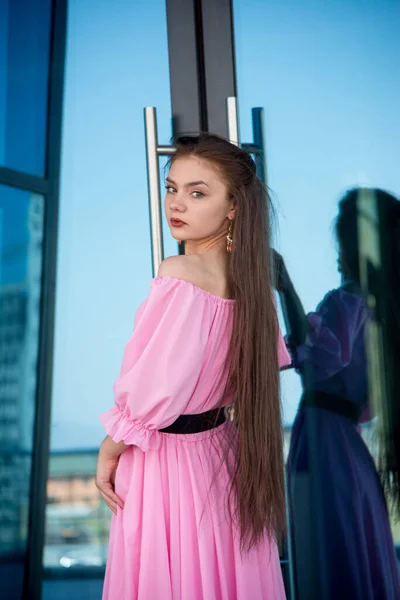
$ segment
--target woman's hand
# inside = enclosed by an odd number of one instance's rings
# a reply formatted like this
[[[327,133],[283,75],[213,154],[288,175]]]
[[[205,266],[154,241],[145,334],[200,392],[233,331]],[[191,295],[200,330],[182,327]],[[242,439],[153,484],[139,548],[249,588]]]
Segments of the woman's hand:
[[[115,443],[110,438],[106,438],[100,447],[97,464],[95,483],[101,494],[107,506],[117,515],[117,506],[123,509],[124,508],[124,504],[121,498],[119,498],[115,492],[115,478],[120,456],[115,450],[116,445],[112,446],[110,445]]]
[[[285,292],[290,282],[290,278],[288,273],[282,256],[275,250],[271,248],[270,250],[271,254],[273,269],[272,277],[273,281],[273,285],[278,292]]]

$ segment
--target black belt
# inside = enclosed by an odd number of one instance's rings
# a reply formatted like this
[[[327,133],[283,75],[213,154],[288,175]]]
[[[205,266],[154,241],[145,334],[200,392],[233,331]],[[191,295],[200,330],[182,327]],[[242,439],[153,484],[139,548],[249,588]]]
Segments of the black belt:
[[[303,393],[300,403],[300,407],[313,407],[327,410],[348,418],[357,424],[361,416],[364,407],[359,406],[359,405],[340,396],[318,391],[313,392],[309,391]]]
[[[191,434],[198,433],[212,429],[224,423],[226,419],[224,409],[217,408],[204,413],[191,415],[182,414],[172,424],[165,428],[158,430],[162,433],[185,434]]]

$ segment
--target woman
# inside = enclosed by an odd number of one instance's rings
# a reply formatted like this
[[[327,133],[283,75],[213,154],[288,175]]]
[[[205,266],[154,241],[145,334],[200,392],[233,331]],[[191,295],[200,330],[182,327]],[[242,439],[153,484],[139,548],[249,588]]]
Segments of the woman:
[[[360,288],[358,202],[361,190],[353,189],[340,202],[336,230],[339,246],[339,267],[342,277],[341,287],[328,293],[315,311],[306,317],[282,260],[280,266],[279,286],[284,295],[294,334],[291,340],[295,364],[301,373],[304,391],[293,427],[290,451],[287,465],[293,539],[292,545],[299,600],[350,598],[354,600],[395,600],[400,597],[399,573],[384,495],[373,460],[361,436],[358,424],[371,418],[368,402],[367,361],[365,342],[367,320],[378,316],[367,308]],[[394,302],[386,317],[395,340],[385,364],[386,373],[390,354],[396,357],[398,368],[400,332],[398,317],[399,297],[399,274],[400,204],[395,198],[380,190],[370,190],[368,195],[376,197],[380,217],[383,246],[391,261],[384,261],[387,276],[386,286],[371,291],[380,305],[379,297],[390,297]],[[392,447],[392,462],[383,469],[383,479],[392,483],[392,499],[398,504],[398,464]],[[394,410],[389,422],[395,426],[399,413],[398,393],[394,393],[389,404]],[[390,436],[399,451],[398,437]]]
[[[285,596],[276,544],[285,528],[282,434],[279,394],[279,366],[290,361],[279,332],[269,272],[269,227],[267,194],[256,174],[255,163],[245,151],[214,135],[179,138],[166,183],[165,212],[174,238],[185,242],[186,255],[165,259],[152,283],[149,297],[137,312],[133,335],[126,347],[121,373],[115,385],[115,407],[101,416],[108,435],[100,447],[96,484],[113,513],[103,599],[111,600],[242,600],[281,599]],[[225,420],[223,407],[234,407],[234,421]]]

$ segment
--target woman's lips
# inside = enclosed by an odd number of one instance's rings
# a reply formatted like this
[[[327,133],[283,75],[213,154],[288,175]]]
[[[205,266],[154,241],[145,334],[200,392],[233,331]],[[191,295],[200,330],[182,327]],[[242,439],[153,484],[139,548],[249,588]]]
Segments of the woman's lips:
[[[171,225],[176,228],[181,227],[187,224],[178,219],[172,218],[170,221]]]

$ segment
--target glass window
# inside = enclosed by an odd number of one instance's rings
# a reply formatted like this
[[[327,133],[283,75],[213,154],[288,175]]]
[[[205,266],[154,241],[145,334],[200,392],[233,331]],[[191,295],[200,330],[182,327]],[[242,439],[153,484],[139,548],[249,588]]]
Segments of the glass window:
[[[25,191],[0,185],[0,578],[3,596],[9,598],[20,597],[20,587],[23,581],[27,534],[35,404],[40,306],[44,201],[42,197]]]
[[[134,312],[148,294],[152,270],[143,107],[154,105],[157,109],[159,142],[168,145],[172,133],[165,1],[159,0],[150,3],[121,0],[111,3],[75,0],[69,3],[62,159],[54,369],[50,467],[48,486],[47,529],[44,563],[47,573],[43,588],[43,598],[54,598],[54,586],[49,578],[54,570],[72,577],[75,572],[86,568],[88,580],[79,582],[82,598],[90,586],[89,571],[104,570],[111,513],[100,498],[94,484],[97,450],[105,434],[98,415],[113,405],[113,383],[119,371],[124,347],[132,332]],[[177,254],[177,243],[169,240],[165,231],[164,241],[166,255]],[[58,582],[59,594],[65,586]],[[160,160],[161,172],[166,161]]]
[[[3,0],[0,4],[0,165],[13,169],[40,176],[45,176],[47,105],[49,70],[51,14],[51,0]]]
[[[396,99],[400,90],[400,80],[393,65],[400,51],[400,44],[397,27],[400,17],[400,4],[389,0],[338,1],[322,2],[311,0],[280,2],[276,0],[234,0],[234,24],[241,140],[246,143],[252,140],[250,108],[260,106],[265,108],[266,147],[268,180],[278,217],[278,250],[282,254],[293,285],[306,313],[314,311],[330,290],[336,290],[316,315],[310,317],[315,343],[329,319],[342,325],[339,342],[343,341],[344,327],[341,317],[345,301],[352,302],[353,309],[359,300],[354,290],[342,288],[347,276],[343,267],[343,249],[339,247],[334,225],[339,213],[338,202],[346,189],[356,186],[379,187],[400,195],[399,152],[400,119]],[[337,535],[323,525],[333,500],[346,485],[339,477],[336,493],[327,494],[330,465],[325,462],[325,474],[321,473],[317,513],[310,510],[311,477],[316,477],[320,457],[330,457],[329,443],[336,448],[336,468],[344,467],[346,442],[348,453],[356,454],[347,437],[333,436],[335,415],[324,423],[305,419],[306,412],[298,410],[303,391],[311,387],[292,370],[282,374],[286,456],[292,451],[288,474],[296,462],[296,483],[310,521],[302,523],[303,539],[319,526],[325,541],[318,550],[320,555],[329,556],[329,551],[336,542],[336,555],[341,555]],[[364,356],[357,372],[357,380],[348,376],[348,387],[339,388],[339,375],[328,381],[338,395],[346,394],[361,405],[366,391],[367,364]],[[361,417],[360,431],[374,458],[376,454],[373,444],[375,421],[367,411]],[[296,550],[297,559],[311,565],[312,542]],[[349,546],[359,535],[352,535],[351,516],[346,507],[343,536],[349,535]],[[400,546],[400,532],[392,520],[394,542]],[[306,436],[310,443],[306,455],[300,436]],[[341,595],[364,596],[349,589]],[[313,352],[303,346],[303,360]],[[314,557],[314,573],[318,573],[318,556]],[[356,571],[361,572],[359,557],[355,557]],[[315,382],[315,370],[313,385],[320,391],[323,384]],[[382,533],[389,535],[382,516]],[[331,338],[330,352],[334,354],[335,341]],[[340,308],[333,304],[339,296],[341,300]],[[362,453],[363,449],[354,436],[354,442]],[[334,597],[322,593],[318,597]]]

